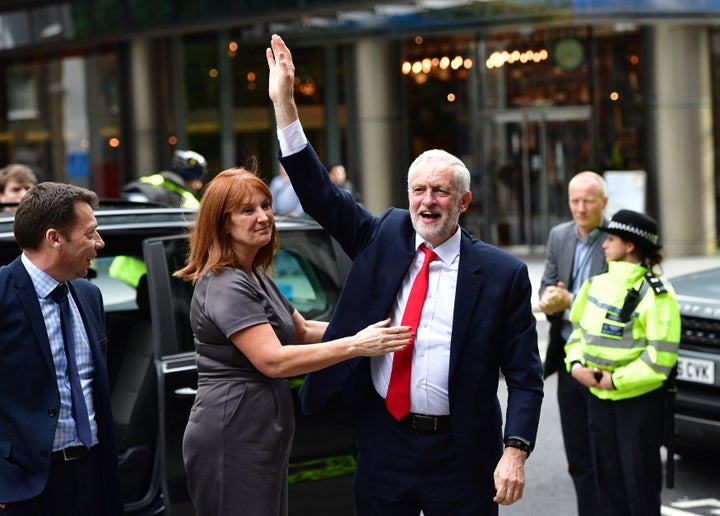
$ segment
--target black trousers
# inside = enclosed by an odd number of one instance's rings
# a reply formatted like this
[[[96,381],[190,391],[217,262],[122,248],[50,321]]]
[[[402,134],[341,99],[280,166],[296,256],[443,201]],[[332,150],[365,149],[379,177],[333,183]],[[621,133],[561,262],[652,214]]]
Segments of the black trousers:
[[[43,492],[35,498],[21,502],[7,504],[6,509],[0,511],[0,516],[96,516],[106,514],[103,491],[102,476],[98,455],[95,446],[91,451],[89,456],[71,461],[52,459],[47,486]]]
[[[358,462],[353,485],[355,516],[419,516],[421,509],[425,516],[498,516],[498,505],[492,501],[495,491],[492,473],[496,464],[478,465],[472,473],[462,459],[451,430],[447,429],[437,432],[414,429],[407,423],[398,421],[387,411],[381,398],[375,394],[369,408],[365,411],[358,429],[357,442],[359,451]],[[496,445],[500,451],[500,441]]]
[[[661,388],[648,394],[624,400],[615,401],[601,400],[592,395],[589,405],[591,445],[597,458],[596,469],[598,480],[601,513],[616,516],[661,516],[662,469],[660,452],[663,436],[665,390]]]
[[[563,438],[568,466],[568,470],[574,484],[577,500],[578,516],[598,516],[605,513],[598,512],[598,489],[590,443],[588,405],[592,396],[587,388],[579,383],[562,367],[558,371],[558,388],[557,393]]]

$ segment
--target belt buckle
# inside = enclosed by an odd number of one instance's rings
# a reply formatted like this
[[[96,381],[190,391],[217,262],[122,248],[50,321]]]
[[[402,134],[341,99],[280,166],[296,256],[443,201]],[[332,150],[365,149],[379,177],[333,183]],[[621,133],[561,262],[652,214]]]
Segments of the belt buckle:
[[[429,430],[427,423],[431,421],[432,431],[437,431],[438,422],[438,418],[432,416],[428,416],[420,414],[413,414],[412,425],[413,429]]]
[[[72,446],[74,447],[69,447],[62,449],[63,460],[66,461],[71,461],[76,460],[82,457],[81,453],[74,454],[74,452],[79,451],[80,446]],[[68,453],[69,449],[73,451],[73,453]]]

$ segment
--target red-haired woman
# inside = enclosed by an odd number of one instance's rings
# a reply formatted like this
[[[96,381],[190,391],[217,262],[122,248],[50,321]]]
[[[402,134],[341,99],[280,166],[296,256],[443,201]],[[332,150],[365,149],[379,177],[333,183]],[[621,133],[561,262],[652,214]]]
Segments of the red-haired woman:
[[[320,343],[328,323],[305,320],[284,296],[267,273],[278,246],[279,238],[272,212],[272,196],[267,186],[257,175],[254,167],[225,170],[215,177],[205,189],[190,240],[190,253],[186,267],[176,272],[176,276],[195,283],[190,318],[195,340],[198,374],[198,390],[184,436],[183,451],[190,494],[198,515],[246,514],[274,516],[287,514],[287,470],[294,429],[294,413],[290,388],[286,378],[322,368],[356,356],[376,356],[401,349],[410,342],[411,333],[408,327],[388,327],[389,319],[372,325],[353,336]]]

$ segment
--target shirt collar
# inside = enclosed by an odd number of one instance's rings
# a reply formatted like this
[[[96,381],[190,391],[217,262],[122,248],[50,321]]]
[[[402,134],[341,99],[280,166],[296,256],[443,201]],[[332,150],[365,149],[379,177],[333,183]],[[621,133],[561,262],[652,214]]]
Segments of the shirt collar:
[[[577,226],[576,227],[576,236],[578,240],[584,242],[585,245],[591,245],[597,238],[601,232],[598,228],[593,229],[588,235],[588,236],[587,240],[583,240],[579,233]]]
[[[420,235],[416,233],[415,238],[415,250],[417,251],[420,245],[424,243],[427,248],[434,250],[443,263],[451,264],[460,251],[461,235],[461,227],[458,225],[454,234],[447,240],[437,247],[433,247],[430,243],[426,242]]]
[[[21,260],[30,277],[36,292],[39,298],[47,298],[59,283],[53,278],[34,264],[26,254],[22,252],[21,256]]]

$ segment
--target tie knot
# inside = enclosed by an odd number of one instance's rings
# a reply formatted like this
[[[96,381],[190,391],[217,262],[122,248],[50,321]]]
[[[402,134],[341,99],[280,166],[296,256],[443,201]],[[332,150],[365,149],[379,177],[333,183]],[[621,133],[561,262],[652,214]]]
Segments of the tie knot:
[[[436,253],[432,250],[428,248],[427,248],[425,244],[421,244],[420,249],[424,252],[425,256],[425,261],[426,263],[431,261],[437,258],[438,257]]]
[[[67,293],[68,289],[66,283],[59,283],[54,290],[50,294],[54,301],[59,304],[67,300]]]

